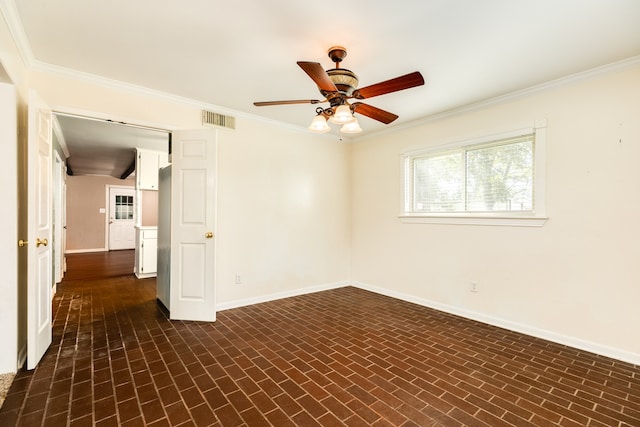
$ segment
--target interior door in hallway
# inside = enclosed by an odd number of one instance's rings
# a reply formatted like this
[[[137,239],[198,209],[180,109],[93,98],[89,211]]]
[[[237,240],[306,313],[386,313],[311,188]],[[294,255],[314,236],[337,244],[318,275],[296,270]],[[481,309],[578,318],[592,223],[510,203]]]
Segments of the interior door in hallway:
[[[109,186],[109,222],[108,226],[109,242],[109,250],[135,249],[135,232],[134,209],[134,203],[135,191],[133,187],[127,187]]]
[[[216,320],[215,299],[215,250],[216,166],[216,131],[209,130],[183,131],[173,132],[172,147],[170,239],[170,319],[212,321]]]
[[[52,287],[53,283],[52,248],[52,130],[52,114],[50,109],[38,96],[34,91],[29,94],[28,117],[27,178],[27,289],[27,369],[34,369],[52,342]],[[24,246],[24,241],[19,242]]]

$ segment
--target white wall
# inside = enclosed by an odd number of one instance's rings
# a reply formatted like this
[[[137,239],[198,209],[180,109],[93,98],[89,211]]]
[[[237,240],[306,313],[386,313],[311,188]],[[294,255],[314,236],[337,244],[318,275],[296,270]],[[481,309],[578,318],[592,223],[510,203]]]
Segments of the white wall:
[[[18,315],[16,309],[18,302],[17,262],[17,249],[18,234],[16,226],[17,220],[17,139],[16,94],[14,86],[6,83],[0,83],[0,145],[5,161],[0,170],[0,198],[8,208],[0,210],[0,250],[2,254],[0,258],[0,269],[2,276],[0,283],[0,341],[3,349],[0,353],[0,373],[15,372],[17,368],[18,338]]]
[[[110,209],[107,203],[109,186],[118,186],[134,188],[135,183],[134,176],[124,180],[110,176],[80,176],[68,176],[66,181],[67,185],[66,198],[66,253],[91,252],[108,250],[107,216]],[[105,209],[104,214],[99,209]],[[133,234],[133,225],[130,226]]]
[[[350,227],[348,149],[344,144],[333,138],[320,138],[305,131],[298,132],[256,123],[244,122],[236,132],[219,131],[218,166],[218,303],[228,307],[240,302],[245,303],[311,286],[323,286],[341,283],[349,279]],[[242,285],[234,285],[236,273],[240,275]]]
[[[237,117],[235,130],[219,130],[218,135],[218,175],[217,179],[218,203],[216,239],[217,267],[217,306],[225,308],[287,295],[312,287],[325,288],[346,283],[349,277],[350,229],[348,146],[334,138],[290,129],[245,117]],[[120,118],[133,123],[152,123],[168,129],[192,129],[201,127],[201,107],[170,99],[131,93],[119,89],[32,71],[29,82],[52,108],[66,111],[73,110],[96,113],[100,117]],[[242,284],[234,283],[237,273],[241,277]]]
[[[640,271],[638,241],[640,234],[640,169],[637,165],[640,153],[640,65],[636,67],[559,87],[520,99],[453,116],[363,141],[353,145],[352,279],[366,286],[423,303],[640,363],[640,341],[637,327],[640,323]],[[547,119],[547,213],[550,219],[543,228],[418,224],[402,224],[398,218],[401,196],[399,155],[403,150],[512,129],[537,119]],[[478,281],[479,293],[469,292],[470,281]]]

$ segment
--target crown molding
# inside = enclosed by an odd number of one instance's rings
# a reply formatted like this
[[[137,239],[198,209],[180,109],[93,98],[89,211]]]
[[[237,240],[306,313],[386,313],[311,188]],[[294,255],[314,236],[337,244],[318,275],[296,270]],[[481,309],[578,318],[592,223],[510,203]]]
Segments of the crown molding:
[[[27,37],[20,20],[16,5],[14,0],[0,0],[0,10],[5,19],[11,35],[15,42],[19,53],[24,64],[29,67],[33,64],[35,60]]]
[[[411,128],[447,118],[482,109],[490,106],[504,103],[520,99],[555,88],[561,86],[567,85],[597,77],[630,68],[640,65],[640,55],[632,57],[556,79],[505,94],[490,98],[449,110],[432,114],[425,117],[402,124],[363,135],[352,139],[353,142],[357,142],[367,139],[377,137],[400,130]]]
[[[63,67],[46,63],[38,60],[34,60],[31,66],[31,70],[43,73],[86,82],[100,86],[134,94],[141,95],[157,99],[201,109],[211,110],[223,114],[257,121],[290,129],[290,130],[308,133],[307,129],[303,127],[285,123],[221,106],[145,87],[108,78],[93,74],[70,69]]]

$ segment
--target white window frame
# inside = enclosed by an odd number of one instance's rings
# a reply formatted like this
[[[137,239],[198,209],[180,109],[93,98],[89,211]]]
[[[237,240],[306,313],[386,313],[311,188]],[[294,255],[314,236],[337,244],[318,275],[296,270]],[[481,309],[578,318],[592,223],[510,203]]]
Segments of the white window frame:
[[[540,120],[535,122],[534,126],[480,137],[468,140],[464,140],[437,146],[408,151],[401,153],[401,205],[399,218],[404,223],[449,224],[513,226],[542,227],[546,222],[546,174],[545,162],[546,158],[546,120]],[[457,212],[453,213],[414,212],[409,209],[413,202],[413,178],[410,174],[409,161],[415,157],[489,143],[505,139],[528,135],[535,134],[534,153],[534,182],[533,195],[534,210],[522,212],[515,211],[503,212]]]

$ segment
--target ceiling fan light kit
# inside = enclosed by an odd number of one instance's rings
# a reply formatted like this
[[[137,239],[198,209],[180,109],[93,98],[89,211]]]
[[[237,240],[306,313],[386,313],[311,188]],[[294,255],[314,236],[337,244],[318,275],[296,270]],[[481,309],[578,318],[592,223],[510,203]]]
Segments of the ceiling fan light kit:
[[[354,121],[355,119],[351,110],[349,106],[344,104],[338,106],[335,110],[333,116],[332,114],[331,122],[337,124],[345,124]]]
[[[358,133],[362,131],[362,130],[356,118],[354,118],[351,122],[344,124],[340,130],[343,133],[349,133],[347,134]]]
[[[313,119],[308,129],[314,132],[319,133],[324,133],[328,132],[331,128],[328,126],[326,118],[321,114],[317,114]]]
[[[331,117],[331,122],[343,125],[340,131],[344,133],[355,133],[363,131],[353,113],[358,113],[386,124],[393,122],[398,116],[382,109],[360,102],[348,103],[349,98],[360,100],[419,86],[424,84],[424,79],[418,71],[359,89],[358,88],[358,76],[350,70],[340,67],[340,63],[347,55],[346,48],[339,46],[333,46],[328,51],[328,56],[335,64],[335,68],[325,71],[319,63],[302,61],[296,62],[309,76],[316,84],[320,93],[326,98],[322,100],[297,100],[254,102],[255,106],[283,105],[292,104],[315,104],[327,102],[331,105],[326,108],[316,107],[316,115],[308,129],[314,132],[321,133],[329,132],[330,128],[327,123],[327,118]]]

